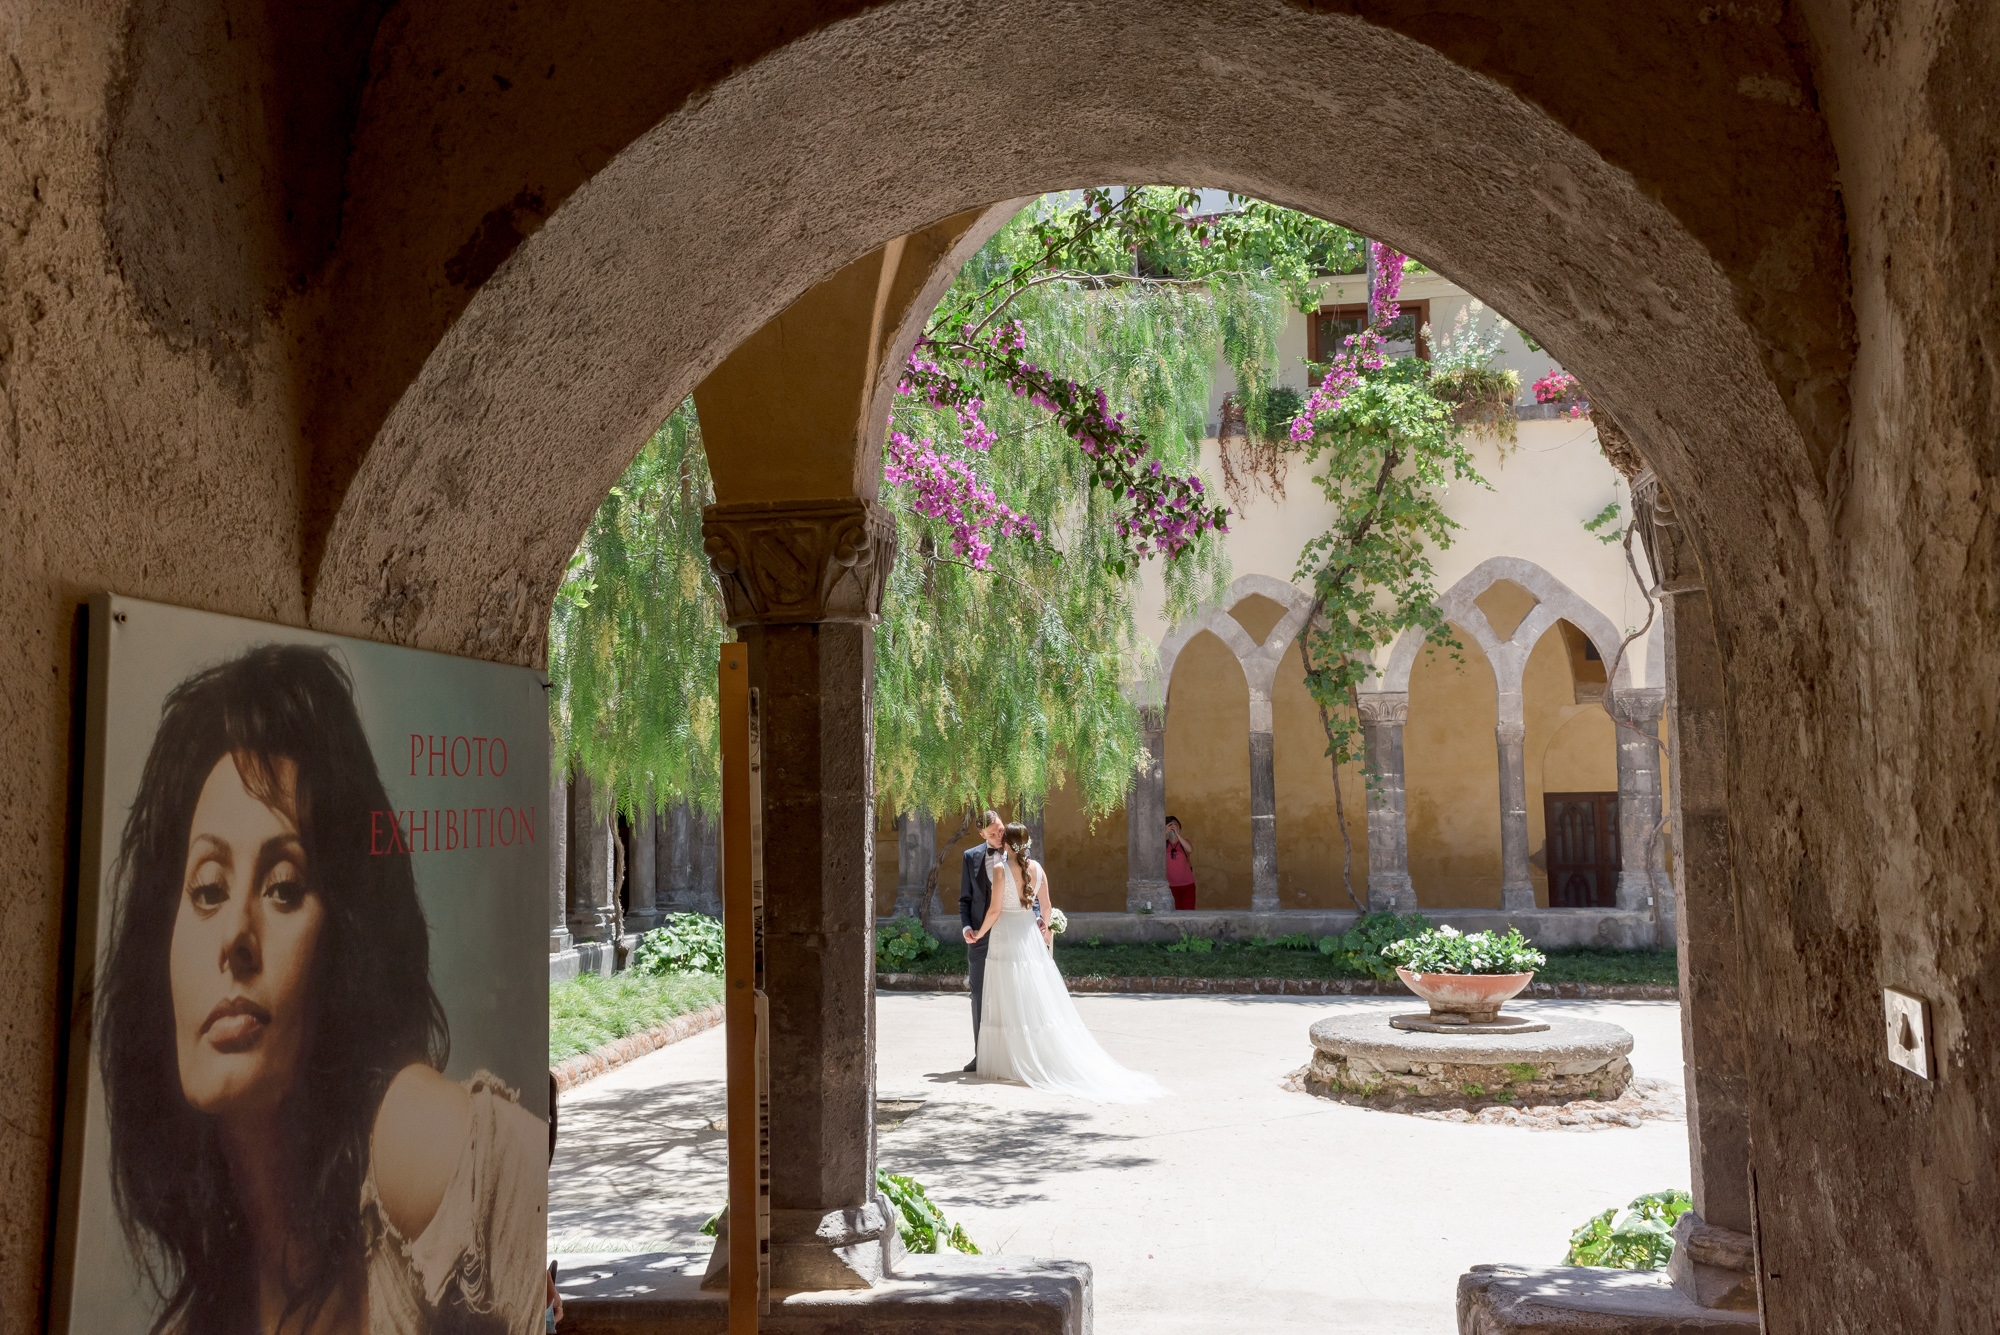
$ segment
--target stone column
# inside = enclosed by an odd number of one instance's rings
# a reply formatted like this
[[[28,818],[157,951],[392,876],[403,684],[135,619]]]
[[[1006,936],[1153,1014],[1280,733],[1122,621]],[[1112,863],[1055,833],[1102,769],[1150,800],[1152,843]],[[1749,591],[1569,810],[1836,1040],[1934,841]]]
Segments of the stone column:
[[[641,935],[658,926],[663,916],[658,907],[657,827],[660,819],[648,800],[630,822],[628,877],[628,905],[624,925],[627,933]]]
[[[1666,893],[1660,868],[1665,835],[1662,829],[1661,748],[1655,740],[1665,701],[1664,687],[1626,688],[1613,692],[1612,705],[1616,719],[1619,809],[1618,832],[1621,866],[1616,893],[1616,907],[1625,910],[1651,910],[1655,895]],[[1662,918],[1671,916],[1662,904]]]
[[[897,816],[898,846],[898,884],[893,916],[922,916],[929,910],[925,894],[929,872],[935,860],[936,838],[936,821],[927,809],[920,809]]]
[[[1741,964],[1728,828],[1727,729],[1723,670],[1705,591],[1687,590],[1667,598],[1667,696],[1674,710],[1668,743],[1676,845],[1673,875],[1693,1207],[1676,1228],[1678,1244],[1670,1272],[1681,1289],[1706,1306],[1754,1310],[1756,1305],[1746,1053],[1741,1017]]]
[[[1499,770],[1502,866],[1502,908],[1509,911],[1532,910],[1536,905],[1529,858],[1524,755],[1525,724],[1520,720],[1503,717],[1496,727]]]
[[[894,550],[894,521],[874,502],[846,499],[714,505],[704,513],[705,545],[723,591],[727,618],[749,647],[751,685],[759,692],[763,719],[762,782],[770,1086],[771,1284],[774,1289],[866,1288],[885,1274],[897,1243],[893,1220],[875,1187],[873,963],[875,806],[872,779],[872,629]]]
[[[1146,766],[1134,778],[1127,795],[1128,857],[1127,912],[1170,912],[1174,905],[1166,882],[1164,816],[1165,705],[1140,706],[1141,726],[1149,758]]]
[[[1417,906],[1408,866],[1403,734],[1408,712],[1408,692],[1373,692],[1358,695],[1360,720],[1363,733],[1366,788],[1368,879],[1368,908],[1376,912],[1414,912]]]
[[[547,819],[549,866],[549,948],[551,956],[572,949],[573,939],[568,927],[567,854],[567,799],[568,785],[564,777],[564,761],[558,760],[552,765]]]
[[[718,917],[722,914],[716,879],[716,823],[686,802],[661,814],[656,823],[656,871],[659,888],[654,905],[663,914],[697,912]]]
[[[615,862],[612,846],[615,837],[610,813],[598,809],[591,779],[580,770],[571,777],[567,804],[568,834],[569,928],[577,942],[611,943],[617,926]]]
[[[1274,741],[1270,725],[1270,704],[1267,697],[1262,703],[1261,730],[1256,700],[1252,700],[1252,730],[1249,737],[1252,871],[1251,911],[1273,911],[1279,908],[1278,871],[1275,804]]]

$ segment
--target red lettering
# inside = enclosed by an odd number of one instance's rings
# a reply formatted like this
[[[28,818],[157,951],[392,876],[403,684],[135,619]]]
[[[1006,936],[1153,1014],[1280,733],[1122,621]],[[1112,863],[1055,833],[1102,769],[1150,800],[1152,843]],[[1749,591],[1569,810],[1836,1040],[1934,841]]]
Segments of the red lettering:
[[[503,846],[510,846],[514,843],[515,831],[514,811],[507,808],[503,808],[499,810],[499,819],[497,823],[499,843]]]
[[[491,741],[490,759],[492,777],[504,777],[508,763],[508,749],[504,738],[495,737]]]
[[[460,845],[460,831],[459,810],[451,809],[442,813],[444,817],[442,846],[445,851],[455,851]]]
[[[472,766],[472,750],[469,740],[462,735],[453,738],[450,744],[449,753],[451,774],[456,777],[464,777]],[[463,764],[460,763],[459,752],[461,745],[465,751],[465,759]]]
[[[382,855],[385,851],[380,846],[380,817],[385,813],[371,809],[370,815],[371,825],[371,843],[370,852],[371,856]]]
[[[440,770],[446,769],[446,739],[444,735],[436,735],[427,738],[429,748],[427,764],[427,777],[438,777]]]
[[[423,736],[419,734],[410,734],[411,759],[410,764],[410,775],[414,778],[416,771],[416,763],[423,750],[424,744]]]
[[[535,843],[534,820],[535,807],[520,809],[518,817],[522,843]]]
[[[475,737],[470,739],[476,748],[476,754],[477,774],[483,778],[485,774],[488,738],[482,737]]]
[[[409,813],[410,819],[408,838],[410,852],[430,851],[430,812],[420,810],[413,810]],[[424,836],[424,847],[420,850],[416,847],[419,833]]]

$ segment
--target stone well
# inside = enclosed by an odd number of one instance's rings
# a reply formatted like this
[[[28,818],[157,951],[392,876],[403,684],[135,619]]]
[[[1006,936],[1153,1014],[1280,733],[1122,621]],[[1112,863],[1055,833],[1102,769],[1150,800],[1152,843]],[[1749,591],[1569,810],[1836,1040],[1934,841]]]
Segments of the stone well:
[[[1547,1026],[1513,1033],[1427,1032],[1393,1027],[1380,1011],[1333,1015],[1312,1025],[1313,1058],[1303,1077],[1309,1091],[1324,1096],[1381,1105],[1460,1106],[1496,1103],[1551,1104],[1580,1099],[1611,1100],[1618,1098],[1631,1080],[1632,1034],[1614,1024],[1547,1013],[1534,1017]]]

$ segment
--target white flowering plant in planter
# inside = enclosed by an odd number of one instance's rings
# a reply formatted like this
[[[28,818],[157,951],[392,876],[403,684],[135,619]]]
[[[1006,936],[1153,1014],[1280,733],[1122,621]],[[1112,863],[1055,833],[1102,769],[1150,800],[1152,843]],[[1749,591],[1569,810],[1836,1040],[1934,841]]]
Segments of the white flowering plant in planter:
[[[1532,947],[1515,927],[1503,935],[1487,932],[1465,934],[1447,925],[1383,945],[1380,952],[1384,958],[1417,974],[1507,975],[1533,972],[1547,963],[1545,955]]]

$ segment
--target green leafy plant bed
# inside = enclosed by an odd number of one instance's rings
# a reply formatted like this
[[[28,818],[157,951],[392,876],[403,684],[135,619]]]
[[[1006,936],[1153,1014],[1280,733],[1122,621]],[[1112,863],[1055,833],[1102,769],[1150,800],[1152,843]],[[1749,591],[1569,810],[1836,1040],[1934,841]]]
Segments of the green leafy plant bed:
[[[1675,1250],[1672,1231],[1679,1217],[1691,1207],[1691,1197],[1685,1190],[1671,1189],[1644,1195],[1631,1201],[1622,1215],[1615,1207],[1591,1218],[1573,1232],[1564,1264],[1640,1270],[1664,1268]]]
[[[723,988],[720,976],[676,974],[648,975],[630,971],[608,977],[590,974],[550,985],[550,1065],[722,1001]]]
[[[1325,954],[1318,948],[1302,949],[1292,945],[1214,942],[1206,953],[1179,948],[1180,944],[1073,944],[1058,940],[1055,956],[1059,970],[1067,976],[1132,977],[1380,979],[1361,951]],[[1546,952],[1547,962],[1536,974],[1537,984],[1586,983],[1676,985],[1678,959],[1673,951],[1554,950]],[[944,942],[935,951],[893,970],[884,968],[878,956],[878,970],[925,976],[963,975],[966,970],[966,949],[961,943]]]

